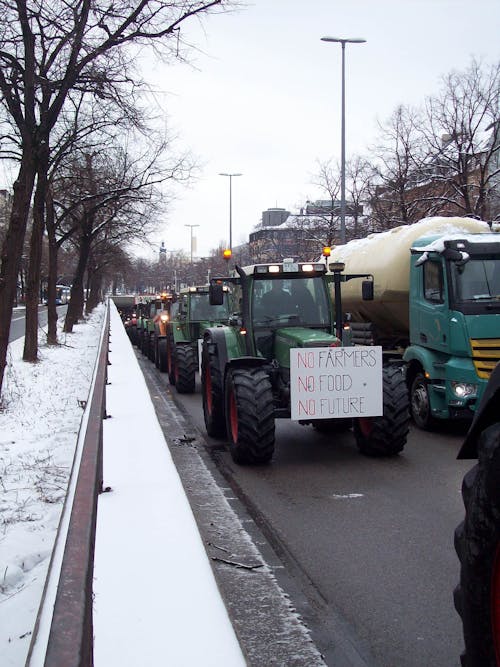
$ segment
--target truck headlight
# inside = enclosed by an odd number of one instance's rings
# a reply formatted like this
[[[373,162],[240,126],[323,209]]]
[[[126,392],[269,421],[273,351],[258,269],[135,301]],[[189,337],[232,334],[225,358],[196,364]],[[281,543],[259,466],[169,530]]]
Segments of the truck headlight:
[[[477,391],[477,385],[469,383],[460,382],[452,381],[451,386],[453,393],[459,398],[464,398],[476,395]]]

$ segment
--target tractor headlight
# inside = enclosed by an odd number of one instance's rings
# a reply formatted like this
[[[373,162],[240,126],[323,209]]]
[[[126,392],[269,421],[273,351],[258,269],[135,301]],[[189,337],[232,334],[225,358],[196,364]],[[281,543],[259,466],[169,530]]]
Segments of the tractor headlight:
[[[466,383],[462,382],[452,381],[451,386],[453,393],[459,398],[466,398],[471,396],[475,396],[477,392],[477,385],[470,383]]]
[[[166,315],[161,315],[160,318],[162,322],[168,322],[168,315],[164,314]]]

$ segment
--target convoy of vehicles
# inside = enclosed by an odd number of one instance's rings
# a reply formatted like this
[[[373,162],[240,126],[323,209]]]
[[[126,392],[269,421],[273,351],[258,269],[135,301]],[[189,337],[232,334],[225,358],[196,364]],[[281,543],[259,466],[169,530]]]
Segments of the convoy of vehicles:
[[[465,218],[430,218],[413,225],[397,228],[334,248],[330,262],[344,262],[346,272],[365,271],[373,276],[374,300],[363,300],[355,284],[346,284],[343,290],[343,308],[350,313],[353,343],[382,344],[385,355],[404,360],[412,416],[417,426],[428,430],[437,419],[471,419],[493,368],[500,359],[500,234],[490,233],[487,223]]]
[[[209,285],[182,288],[172,309],[171,318],[167,325],[166,338],[167,370],[170,383],[175,386],[178,393],[191,393],[195,391],[195,379],[199,366],[199,343],[205,329],[228,321],[231,314],[230,291],[226,288],[223,292],[222,303],[213,306],[209,302]]]
[[[410,413],[417,427],[428,429],[439,419],[470,419],[472,424],[458,458],[478,458],[478,463],[464,478],[462,491],[466,518],[455,530],[455,546],[461,565],[460,582],[453,597],[463,624],[465,651],[461,663],[466,667],[500,664],[500,353],[500,234],[492,234],[487,223],[465,218],[431,218],[336,247],[327,262],[306,263],[289,260],[234,269],[231,275],[213,279],[209,285],[184,289],[177,297],[138,297],[133,304],[117,304],[131,340],[167,375],[179,393],[194,392],[196,370],[201,372],[203,414],[208,435],[227,438],[231,457],[238,463],[263,464],[273,457],[276,418],[294,418],[323,432],[334,432],[352,427],[359,451],[372,456],[396,455],[405,447]],[[325,415],[309,409],[310,402],[303,401],[303,415],[296,416],[296,359],[335,358],[381,350],[381,412],[364,414],[342,410],[340,402]],[[332,375],[332,392],[341,396],[346,374]],[[297,382],[307,393],[318,378],[312,375]]]

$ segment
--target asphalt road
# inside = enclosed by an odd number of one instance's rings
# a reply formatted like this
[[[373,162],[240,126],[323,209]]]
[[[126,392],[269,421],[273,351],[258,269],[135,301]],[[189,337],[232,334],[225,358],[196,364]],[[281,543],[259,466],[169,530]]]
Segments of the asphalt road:
[[[464,434],[441,431],[427,434],[412,427],[405,452],[394,458],[377,460],[364,457],[357,452],[352,432],[327,437],[289,420],[277,420],[276,453],[271,464],[263,467],[241,467],[233,463],[222,442],[207,438],[207,447],[219,467],[279,555],[306,602],[297,601],[297,607],[311,629],[313,638],[330,666],[341,667],[334,657],[339,638],[353,645],[359,660],[344,664],[384,667],[458,667],[463,646],[460,620],[453,607],[453,590],[458,580],[458,564],[453,545],[453,530],[463,516],[460,492],[462,478],[472,462],[455,460]],[[204,435],[200,388],[195,395],[181,395],[173,391],[174,398]],[[166,375],[160,374],[162,383],[169,385]]]
[[[9,335],[9,343],[25,335],[25,309],[24,308],[14,308]],[[45,327],[47,323],[47,306],[39,306],[39,327]],[[67,305],[57,306],[57,310],[59,317],[66,312]]]

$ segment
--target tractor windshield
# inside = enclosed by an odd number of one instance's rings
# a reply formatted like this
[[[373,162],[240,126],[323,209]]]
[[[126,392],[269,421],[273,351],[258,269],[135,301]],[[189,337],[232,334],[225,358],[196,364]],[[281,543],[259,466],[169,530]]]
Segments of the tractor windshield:
[[[206,293],[194,293],[190,295],[190,321],[223,321],[229,319],[229,293],[224,291],[224,303],[221,305],[210,305],[208,292]]]
[[[300,277],[289,278],[269,278],[254,280],[251,297],[252,319],[254,326],[260,326],[274,328],[279,326],[330,327],[330,309],[328,303],[328,295],[324,282],[321,277]]]

